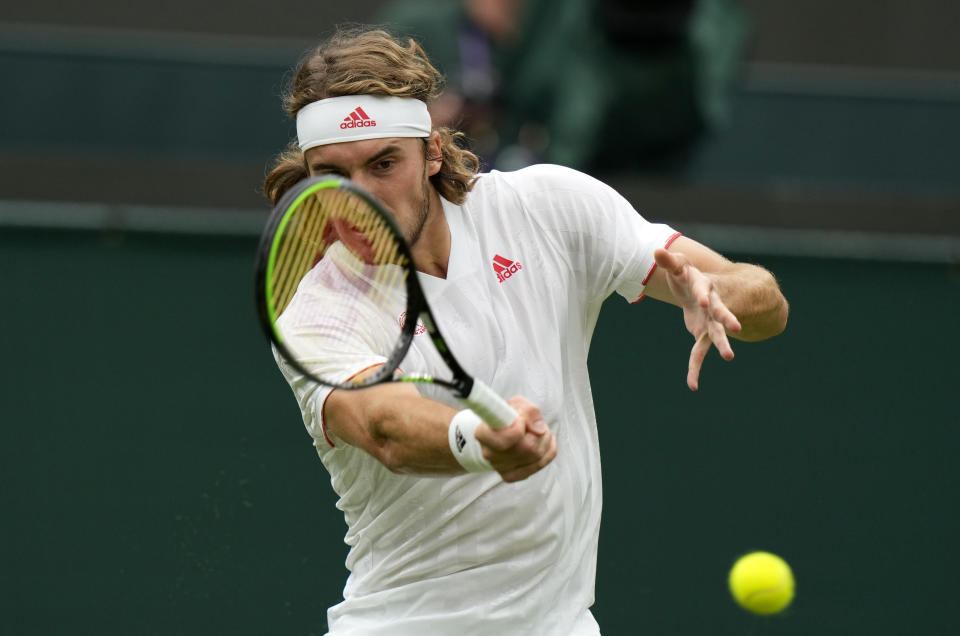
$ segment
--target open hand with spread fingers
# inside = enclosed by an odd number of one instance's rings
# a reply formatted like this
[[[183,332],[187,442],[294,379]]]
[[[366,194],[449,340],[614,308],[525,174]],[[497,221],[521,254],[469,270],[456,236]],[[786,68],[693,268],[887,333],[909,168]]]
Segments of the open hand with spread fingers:
[[[695,391],[699,389],[699,375],[704,360],[711,346],[715,347],[725,360],[731,360],[735,357],[726,332],[740,333],[741,325],[738,319],[722,300],[713,278],[690,263],[683,253],[657,249],[654,256],[658,267],[662,268],[667,286],[674,300],[682,309],[686,327],[695,340],[689,359],[687,379],[688,388]]]

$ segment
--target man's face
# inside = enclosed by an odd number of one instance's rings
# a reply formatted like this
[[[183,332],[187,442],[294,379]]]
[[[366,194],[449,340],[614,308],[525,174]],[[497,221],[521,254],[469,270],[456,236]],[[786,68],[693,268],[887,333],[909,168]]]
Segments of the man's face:
[[[346,177],[381,200],[393,214],[405,237],[412,247],[417,241],[429,214],[431,188],[428,178],[440,170],[440,160],[427,160],[423,141],[417,138],[385,138],[330,144],[309,149],[304,153],[310,175],[335,173]],[[428,151],[431,156],[440,155],[438,147],[436,152]]]

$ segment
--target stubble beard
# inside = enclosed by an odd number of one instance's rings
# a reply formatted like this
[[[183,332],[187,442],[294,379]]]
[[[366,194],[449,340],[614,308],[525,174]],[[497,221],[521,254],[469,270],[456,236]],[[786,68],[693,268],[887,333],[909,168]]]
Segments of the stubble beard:
[[[406,234],[408,245],[414,246],[420,238],[429,215],[429,207],[430,203],[429,192],[429,181],[426,172],[426,167],[425,165],[421,185],[421,199],[417,216],[414,224]]]

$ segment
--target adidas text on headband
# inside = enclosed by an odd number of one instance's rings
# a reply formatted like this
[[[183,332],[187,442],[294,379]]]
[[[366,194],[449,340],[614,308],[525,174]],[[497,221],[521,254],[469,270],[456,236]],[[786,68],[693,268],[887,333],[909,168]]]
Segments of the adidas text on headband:
[[[302,107],[296,117],[298,144],[302,151],[322,145],[367,139],[399,137],[429,137],[432,129],[431,119],[425,103],[417,99],[402,97],[362,95],[351,95],[328,98],[314,102]]]

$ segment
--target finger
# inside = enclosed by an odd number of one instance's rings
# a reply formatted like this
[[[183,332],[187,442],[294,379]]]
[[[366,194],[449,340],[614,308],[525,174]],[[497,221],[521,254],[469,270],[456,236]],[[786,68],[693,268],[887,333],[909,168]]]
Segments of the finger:
[[[538,436],[544,435],[549,429],[540,410],[525,398],[521,396],[515,396],[507,400],[508,404],[517,412],[517,419],[524,422],[526,431]]]
[[[680,275],[686,260],[684,256],[680,253],[675,253],[667,251],[666,249],[659,248],[654,252],[654,256],[656,264],[674,275]]]
[[[742,328],[738,319],[722,300],[718,294],[714,291],[710,297],[710,304],[709,311],[712,318],[717,321],[723,324],[723,327],[735,333],[740,332]]]
[[[475,438],[487,449],[501,453],[508,450],[513,447],[523,438],[526,426],[520,417],[508,426],[501,429],[495,430],[489,427],[486,423],[482,422],[477,426],[474,432]]]
[[[688,366],[687,384],[691,391],[698,391],[698,380],[703,361],[711,345],[711,341],[708,332],[704,331],[698,339],[691,350]]]
[[[513,458],[514,463],[521,464],[529,462],[544,455],[548,449],[553,440],[553,435],[549,433],[549,429],[546,429],[544,433],[540,434],[531,433],[526,435],[513,447],[509,449],[509,453]]]
[[[703,359],[707,357],[707,353],[710,349],[710,336],[705,330],[697,340],[690,352],[690,361],[687,366],[687,385],[691,391],[696,391],[700,386],[699,382],[700,378],[700,369],[703,365]]]
[[[555,437],[550,436],[549,445],[545,452],[534,461],[522,466],[511,468],[501,473],[501,478],[506,482],[514,482],[522,480],[537,472],[553,461],[557,454],[557,446]]]
[[[544,436],[549,430],[549,429],[544,419],[541,417],[527,424],[526,430],[536,436]]]
[[[538,410],[537,407],[524,397],[519,395],[511,397],[507,400],[508,404],[514,408],[519,414],[523,411],[530,409]]]
[[[734,358],[734,353],[727,337],[726,333],[722,324],[718,322],[713,321],[708,324],[708,329],[710,338],[720,354],[725,360],[729,361]]]
[[[539,442],[542,438],[531,435],[526,435],[521,439],[517,443],[505,449],[497,449],[491,446],[484,446],[482,450],[485,458],[497,469],[510,469],[519,465],[524,465],[533,461],[542,454],[543,450],[539,448]]]
[[[523,420],[526,424],[526,429],[537,434],[541,434],[547,430],[545,422],[542,424],[537,423],[539,420],[543,420],[543,416],[539,408],[521,396],[516,396],[509,399],[508,403],[516,411],[518,420]],[[531,430],[530,425],[536,423],[534,427]]]
[[[712,281],[704,275],[699,275],[694,278],[691,285],[691,290],[700,307],[706,308],[710,306],[711,297],[717,293],[713,290]]]
[[[540,435],[527,434],[512,447],[503,452],[498,452],[488,447],[483,448],[484,455],[498,471],[503,472],[534,464],[550,452],[551,446],[555,446],[555,438],[552,434]]]

